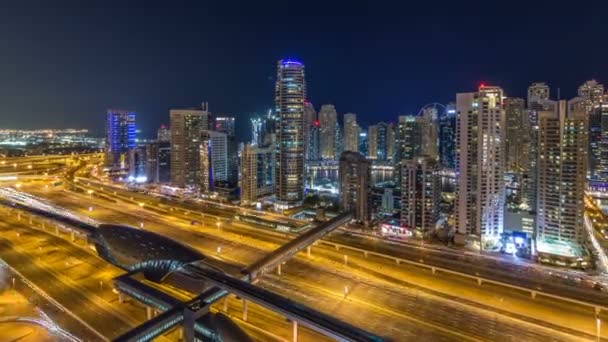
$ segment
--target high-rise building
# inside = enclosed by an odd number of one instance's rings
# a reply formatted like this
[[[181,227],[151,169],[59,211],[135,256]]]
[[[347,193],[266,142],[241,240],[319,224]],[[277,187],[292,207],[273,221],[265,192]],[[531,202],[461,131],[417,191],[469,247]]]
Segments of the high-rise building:
[[[147,170],[147,164],[148,160],[147,151],[146,145],[139,145],[129,150],[129,170],[127,179],[129,182],[144,183],[148,181]]]
[[[257,147],[250,145],[246,145],[241,153],[241,205],[250,205],[258,201],[258,199],[274,194],[275,186],[275,149],[273,146],[261,147]]]
[[[392,122],[387,125],[387,144],[386,142],[387,160],[390,161],[394,161],[395,159],[395,141],[396,143],[395,134],[395,127]]]
[[[335,136],[334,141],[334,157],[337,158],[340,156],[344,149],[344,138],[343,133],[341,127],[337,121],[336,123],[334,133]]]
[[[314,126],[317,121],[317,114],[312,103],[306,101],[304,108],[304,126],[305,156],[305,161],[309,161],[314,159],[311,159],[311,153],[314,154],[316,153],[314,151],[310,152],[311,145],[310,141],[312,137]]]
[[[344,151],[349,151],[358,152],[359,127],[357,123],[356,114],[350,113],[344,114]]]
[[[590,113],[596,105],[604,101],[604,86],[596,81],[597,80],[591,80],[587,81],[578,88],[578,96],[583,100],[581,105],[583,106],[586,113]]]
[[[505,194],[504,170],[505,158],[504,148],[505,138],[505,114],[503,106],[503,93],[502,88],[482,85],[476,93],[457,93],[457,143],[456,174],[457,178],[456,225],[457,236],[461,243],[465,235],[476,235],[480,240],[480,247],[484,248],[497,242],[503,230]]]
[[[136,135],[135,118],[136,112],[119,109],[107,109],[106,128],[105,163],[105,165],[113,169],[125,169],[129,167],[129,151],[137,146],[135,141]]]
[[[342,153],[339,163],[340,208],[343,211],[354,211],[354,218],[367,226],[371,220],[371,203],[370,199],[371,187],[371,162],[365,159],[362,155],[357,152],[346,151]]]
[[[528,206],[528,211],[535,214],[537,205],[537,182],[538,142],[538,112],[544,110],[548,110],[550,105],[548,101],[550,94],[550,88],[546,83],[538,82],[533,84],[528,88],[527,109],[528,122],[529,130],[523,134],[529,134],[528,161],[528,165],[522,181],[522,192],[524,195],[523,202]]]
[[[392,214],[394,209],[394,200],[393,189],[388,187],[383,189],[384,191],[382,195],[382,197],[381,210],[386,213]]]
[[[163,123],[157,131],[157,141],[160,142],[169,142],[170,140],[170,128],[165,125]]]
[[[539,112],[538,177],[537,241],[537,252],[572,257],[580,255],[584,240],[584,195],[586,178],[588,137],[587,116],[584,107],[580,106],[581,98],[570,101],[561,100],[553,105],[554,111],[543,111]]]
[[[227,181],[232,184],[236,184],[238,181],[238,177],[239,169],[238,165],[239,161],[238,152],[238,143],[236,139],[235,122],[235,118],[226,116],[219,116],[215,118],[215,131],[225,133],[227,136],[228,172]]]
[[[532,110],[542,110],[542,101],[549,99],[550,95],[550,88],[546,83],[542,82],[536,82],[531,84],[528,88],[527,98],[528,108]]]
[[[525,111],[525,103],[523,99],[519,98],[506,98],[504,102],[505,107],[506,125],[506,142],[505,147],[507,164],[506,171],[521,172],[527,168],[527,158],[529,135],[524,133],[529,131],[528,115]]]
[[[210,115],[207,109],[207,105],[203,104],[203,109],[170,109],[171,146],[171,160],[170,164],[171,172],[171,182],[174,186],[183,187],[198,187],[200,183],[200,153],[199,148],[201,131],[208,128]]]
[[[368,133],[367,131],[360,128],[359,130],[358,149],[359,153],[363,155],[364,156],[368,156],[368,136],[367,138]]]
[[[201,191],[211,191],[216,182],[224,182],[228,181],[229,175],[228,162],[228,137],[226,133],[214,131],[205,130],[201,132],[200,160],[201,178]]]
[[[456,134],[455,136],[456,128],[456,110],[455,105],[452,103],[446,106],[445,115],[439,118],[439,154],[441,166],[444,168],[452,170],[455,168],[455,154]]]
[[[320,152],[320,126],[319,121],[315,121],[311,127],[310,127],[308,132],[309,136],[308,140],[306,141],[308,158],[307,161],[317,161],[321,159]]]
[[[279,60],[277,68],[277,77],[275,89],[275,98],[276,112],[280,121],[278,133],[278,160],[277,183],[277,209],[299,205],[303,199],[304,187],[304,118],[304,104],[306,96],[306,87],[304,65],[298,61],[288,60]]]
[[[330,104],[327,104],[322,106],[318,114],[320,129],[320,142],[321,158],[325,160],[335,160],[337,156],[335,155],[336,145],[337,112],[334,106]]]
[[[588,166],[589,172],[589,177],[590,181],[595,182],[608,183],[608,102],[601,102],[596,104],[589,114],[588,118],[589,132],[589,162]]]
[[[251,143],[254,146],[262,146],[263,144],[263,119],[258,117],[254,118],[250,118],[251,125],[251,130],[252,128],[251,134],[252,138]]]
[[[434,230],[436,224],[439,217],[439,206],[440,202],[441,188],[438,164],[435,159],[427,156],[424,156],[402,161],[401,182],[401,225],[407,227],[416,233],[416,235],[424,237]]]
[[[145,145],[146,150],[145,155],[147,159],[145,166],[146,170],[145,174],[148,182],[159,184],[166,184],[170,182],[170,143],[167,141],[156,141]]]
[[[398,133],[396,142],[397,146],[396,150],[397,160],[400,161],[404,159],[412,159],[417,156],[425,154],[425,147],[430,147],[429,137],[425,137],[425,133],[428,133],[428,123],[424,117],[404,116],[399,116]]]
[[[424,155],[426,155],[434,159],[438,159],[438,123],[439,115],[438,111],[436,107],[426,107],[422,110],[423,128],[423,132],[422,137],[423,147],[422,147]]]
[[[367,144],[368,149],[367,158],[373,160],[379,159],[378,158],[378,126],[376,125],[370,125],[369,127],[368,125]]]

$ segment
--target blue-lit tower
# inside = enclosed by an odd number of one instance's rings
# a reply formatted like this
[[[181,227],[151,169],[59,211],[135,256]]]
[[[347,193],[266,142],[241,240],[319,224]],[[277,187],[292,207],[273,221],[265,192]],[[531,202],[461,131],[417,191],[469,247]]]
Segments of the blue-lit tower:
[[[106,123],[106,166],[115,169],[124,169],[128,167],[129,163],[129,151],[136,147],[136,131],[135,120],[136,112],[119,109],[108,109]]]

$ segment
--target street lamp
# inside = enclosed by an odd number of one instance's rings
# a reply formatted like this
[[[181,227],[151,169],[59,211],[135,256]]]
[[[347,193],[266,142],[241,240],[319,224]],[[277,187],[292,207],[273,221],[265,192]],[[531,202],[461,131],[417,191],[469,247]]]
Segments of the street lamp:
[[[138,204],[140,208],[143,208],[144,207],[144,203],[140,202]]]
[[[144,228],[144,223],[142,222],[140,222],[140,228]]]
[[[221,231],[221,223],[219,220],[216,224],[216,225],[219,231],[220,229]]]

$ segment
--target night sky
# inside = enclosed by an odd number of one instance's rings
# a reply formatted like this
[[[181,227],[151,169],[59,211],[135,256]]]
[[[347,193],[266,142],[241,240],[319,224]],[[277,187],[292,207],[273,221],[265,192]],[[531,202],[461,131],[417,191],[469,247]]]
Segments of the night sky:
[[[122,107],[136,110],[142,136],[153,136],[160,123],[167,123],[169,108],[194,107],[207,100],[213,113],[236,115],[239,132],[248,134],[248,118],[252,112],[261,112],[273,104],[273,86],[277,60],[284,57],[297,58],[306,64],[309,99],[318,110],[325,103],[335,104],[339,113],[354,112],[364,125],[381,120],[394,122],[399,114],[416,113],[424,103],[453,101],[457,92],[473,91],[482,82],[503,87],[509,96],[525,96],[526,87],[533,81],[548,81],[554,94],[559,86],[563,97],[574,97],[578,85],[591,77],[608,84],[608,2],[569,2],[568,6],[557,1],[500,2],[490,1],[474,4],[458,1],[458,7],[449,8],[441,2],[425,1],[429,5],[390,5],[376,1],[365,7],[354,7],[352,1],[341,4],[284,1],[270,4],[253,1],[244,6],[232,1],[223,8],[211,8],[208,1],[145,1],[99,1],[97,7],[85,4],[93,1],[35,1],[3,1],[0,12],[0,128],[84,127],[101,134],[105,108]]]

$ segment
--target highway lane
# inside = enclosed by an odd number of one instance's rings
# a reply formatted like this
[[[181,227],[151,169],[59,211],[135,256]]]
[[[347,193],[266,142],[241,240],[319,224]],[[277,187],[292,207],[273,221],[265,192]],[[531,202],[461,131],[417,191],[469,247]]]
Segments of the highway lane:
[[[20,256],[32,260],[38,259],[38,263],[43,262],[44,269],[52,273],[65,273],[64,275],[76,280],[79,286],[84,287],[75,290],[86,294],[89,298],[95,295],[103,298],[109,305],[105,308],[115,310],[114,314],[119,312],[138,319],[130,323],[130,327],[137,325],[145,320],[145,310],[138,304],[132,305],[118,304],[116,295],[111,290],[110,284],[113,277],[123,273],[87,251],[85,246],[69,243],[63,239],[52,236],[46,236],[43,240],[39,236],[45,233],[25,228],[17,228],[13,225],[12,229],[0,226],[0,232],[5,236],[15,235],[13,230],[18,230],[21,236],[13,239],[20,244],[19,250],[25,248],[27,252]],[[292,326],[284,318],[270,311],[250,304],[247,323],[235,316],[238,324],[242,325],[244,329],[259,341],[268,341],[276,337],[278,341],[291,340]],[[299,335],[301,341],[330,341],[307,329],[302,328]],[[229,300],[229,314],[234,315],[238,307],[242,307],[242,302],[232,296]],[[94,314],[99,318],[110,319],[111,315],[98,310]],[[105,285],[103,287],[104,291],[100,291],[98,280],[103,279]],[[223,302],[214,306],[214,311],[222,310]],[[108,328],[112,337],[119,336],[118,332]],[[70,291],[64,284],[68,282],[63,279],[64,283],[60,287]],[[52,245],[39,242],[52,240]],[[75,298],[75,303],[81,299]],[[89,306],[83,302],[83,306]],[[61,301],[61,297],[56,300]],[[109,273],[108,268],[112,269]]]
[[[156,230],[167,235],[200,248],[206,253],[212,255],[216,254],[216,246],[222,246],[221,256],[225,259],[233,257],[235,262],[248,264],[276,246],[272,241],[264,241],[261,237],[256,240],[248,241],[249,238],[241,234],[231,233],[232,225],[225,225],[221,231],[216,228],[191,227],[187,224],[179,224],[179,219],[171,217],[167,224],[158,224],[163,218],[135,207],[122,206],[100,210],[105,206],[101,202],[91,198],[96,203],[92,214],[110,215],[109,220],[123,222],[144,222],[146,229]],[[420,282],[427,278],[425,286],[430,286],[436,283],[445,282],[439,290],[443,292],[460,291],[461,287],[466,295],[478,299],[481,304],[488,300],[498,307],[503,306],[523,307],[528,314],[532,311],[536,315],[534,305],[549,305],[537,299],[531,307],[529,296],[519,293],[511,293],[502,289],[497,289],[486,287],[479,288],[460,279],[450,279],[443,276],[438,278],[417,268],[408,268],[401,265],[398,270],[391,270],[394,274],[391,281],[383,280],[386,285],[394,286],[394,279],[408,279],[413,276],[413,283]],[[567,311],[573,309],[563,308],[563,303],[556,305],[567,312],[562,316],[569,321],[566,326],[574,322],[575,326],[580,325],[582,331],[593,331],[593,326],[592,314],[588,312],[575,312],[572,316],[580,318],[572,320],[568,319]],[[389,270],[391,266],[385,262],[378,264],[370,258],[368,261],[356,260],[357,256],[351,255],[349,261],[350,268],[345,271],[349,273],[355,272],[351,269],[359,263],[370,262],[361,273],[364,280],[370,280],[370,270],[381,268]],[[335,252],[335,255],[328,260],[320,259],[321,263],[333,263],[330,268],[337,267],[343,254]],[[84,209],[82,205],[83,198],[70,203],[68,201],[60,204]],[[526,327],[515,327],[513,336],[530,329]],[[552,321],[551,315],[547,316],[551,311],[546,308],[539,311]],[[331,284],[336,275],[332,275],[323,281]],[[313,257],[324,249],[314,247]],[[309,273],[317,273],[320,266],[316,265]],[[302,269],[297,259],[293,263],[298,266],[294,269]],[[292,269],[292,261],[285,269]],[[377,284],[383,284],[377,279],[372,280]],[[390,305],[392,301],[387,301],[384,305]],[[374,285],[382,290],[384,286]],[[454,309],[446,309],[445,312],[450,312]],[[68,196],[60,197],[65,201]],[[356,309],[350,312],[362,312]],[[230,236],[226,234],[236,234],[236,236]],[[193,235],[198,238],[194,242]],[[549,303],[551,308],[554,303]],[[532,335],[537,334],[533,330]],[[306,279],[305,274],[302,279]],[[498,291],[498,295],[493,294]],[[348,317],[344,319],[350,321]]]
[[[347,245],[415,261],[423,260],[426,264],[449,269],[473,275],[479,275],[483,277],[524,287],[533,288],[560,295],[587,301],[593,301],[600,304],[608,301],[608,293],[602,293],[593,288],[595,281],[604,281],[603,277],[594,277],[581,272],[553,268],[538,264],[513,261],[488,255],[467,254],[439,249],[427,248],[409,244],[396,244],[380,239],[354,235],[349,232],[339,232],[332,235],[328,240]],[[217,207],[202,206],[198,207],[207,213],[232,219],[236,211],[232,209],[223,209],[218,211]],[[149,203],[156,203],[157,199],[140,193],[132,193],[122,190],[123,195],[132,195],[134,199]],[[179,213],[176,208],[173,214]],[[177,207],[183,205],[174,203]],[[101,191],[98,186],[95,190]],[[92,183],[80,183],[83,185]],[[197,206],[191,205],[192,209]]]

